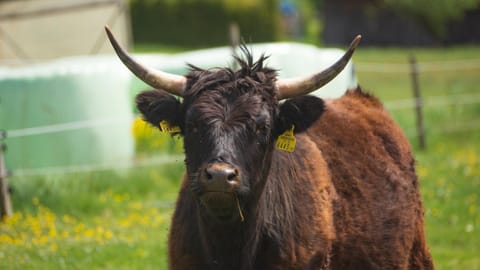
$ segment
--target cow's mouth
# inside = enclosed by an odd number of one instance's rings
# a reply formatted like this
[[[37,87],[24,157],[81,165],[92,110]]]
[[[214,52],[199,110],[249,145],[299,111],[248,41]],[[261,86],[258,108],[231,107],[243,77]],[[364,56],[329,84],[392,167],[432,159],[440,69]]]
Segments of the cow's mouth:
[[[229,221],[234,219],[239,216],[239,211],[237,205],[237,198],[234,192],[228,192],[210,191],[212,192],[207,192],[200,196],[200,200],[202,204],[206,209],[208,213],[216,218],[221,221]]]

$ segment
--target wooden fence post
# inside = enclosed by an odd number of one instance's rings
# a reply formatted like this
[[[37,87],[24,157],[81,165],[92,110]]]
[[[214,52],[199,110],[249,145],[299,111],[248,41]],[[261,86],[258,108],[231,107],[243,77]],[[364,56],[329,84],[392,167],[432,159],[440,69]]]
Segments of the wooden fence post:
[[[415,104],[416,126],[417,136],[419,144],[420,150],[425,150],[426,148],[425,127],[424,129],[423,116],[422,108],[423,106],[423,100],[421,96],[418,78],[418,65],[414,54],[410,54],[409,60],[411,68],[411,76],[413,92],[415,100]]]
[[[4,131],[0,131],[0,214],[1,220],[12,215],[12,207],[10,197],[7,178],[8,175],[4,159],[4,153],[6,149],[6,145],[3,141],[4,138],[5,140],[6,134]]]

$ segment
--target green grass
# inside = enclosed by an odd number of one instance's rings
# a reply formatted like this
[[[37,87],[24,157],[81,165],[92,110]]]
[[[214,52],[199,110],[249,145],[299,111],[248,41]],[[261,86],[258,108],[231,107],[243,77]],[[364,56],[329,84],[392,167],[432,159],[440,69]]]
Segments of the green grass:
[[[463,143],[455,143],[453,139],[432,145],[429,151],[417,154],[419,171],[426,212],[426,229],[428,241],[433,255],[439,269],[480,269],[480,256],[478,255],[480,234],[479,196],[480,190],[480,148],[478,143],[469,143],[462,137]],[[472,139],[480,142],[480,136],[476,135]]]
[[[166,240],[172,209],[183,168],[182,163],[138,168],[130,170],[31,177],[13,177],[9,179],[14,191],[12,196],[15,215],[0,225],[0,269],[166,269]],[[437,269],[480,269],[480,139],[480,129],[475,125],[480,117],[480,103],[428,106],[424,110],[428,149],[419,150],[415,137],[415,125],[413,108],[391,110],[392,114],[406,132],[414,147],[425,210],[427,238]],[[427,101],[433,97],[448,95],[454,100],[456,95],[479,94],[479,69],[420,74],[420,84],[423,96]],[[358,70],[359,83],[387,103],[412,97],[409,73],[374,73]],[[480,47],[463,47],[444,49],[414,49],[419,62],[440,61],[477,58],[480,54]],[[410,50],[396,49],[360,49],[355,56],[355,62],[398,63],[407,63]],[[465,127],[451,132],[444,131],[452,127]]]
[[[14,177],[9,180],[15,189],[12,198],[16,214],[4,224],[0,224],[0,269],[166,269],[166,237],[178,185],[183,169],[180,163],[158,167],[148,167],[122,172],[103,172],[37,177]]]

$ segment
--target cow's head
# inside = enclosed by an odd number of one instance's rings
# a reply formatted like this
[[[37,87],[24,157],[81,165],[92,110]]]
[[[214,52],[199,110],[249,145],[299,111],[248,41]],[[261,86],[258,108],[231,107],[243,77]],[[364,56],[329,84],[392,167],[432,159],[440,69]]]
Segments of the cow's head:
[[[183,136],[188,182],[206,216],[224,222],[242,219],[242,210],[257,200],[262,192],[269,171],[274,145],[278,135],[294,126],[297,133],[305,130],[320,116],[323,110],[322,100],[306,94],[322,86],[331,80],[345,67],[360,39],[356,38],[347,52],[339,61],[323,72],[303,78],[277,81],[277,74],[275,70],[264,67],[264,55],[256,63],[247,49],[243,47],[244,59],[237,58],[241,68],[236,71],[228,68],[205,70],[191,66],[191,72],[185,76],[174,75],[151,69],[140,64],[130,57],[118,44],[107,27],[107,33],[116,52],[125,65],[136,75],[148,84],[160,90],[144,91],[137,96],[137,106],[146,121],[157,127],[163,119],[171,125],[180,127],[179,135]],[[288,98],[281,106],[279,100]],[[182,102],[175,96],[183,97]]]

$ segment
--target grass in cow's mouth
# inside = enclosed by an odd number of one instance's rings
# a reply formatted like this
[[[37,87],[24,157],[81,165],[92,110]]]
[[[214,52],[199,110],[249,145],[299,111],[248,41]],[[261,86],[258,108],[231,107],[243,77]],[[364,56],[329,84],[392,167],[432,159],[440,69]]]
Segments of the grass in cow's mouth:
[[[237,213],[236,202],[235,198],[237,198],[235,194],[231,192],[226,192],[215,191],[211,192],[207,192],[200,197],[200,200],[209,213],[218,218],[222,220],[228,220],[232,218],[235,213]]]

